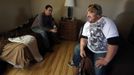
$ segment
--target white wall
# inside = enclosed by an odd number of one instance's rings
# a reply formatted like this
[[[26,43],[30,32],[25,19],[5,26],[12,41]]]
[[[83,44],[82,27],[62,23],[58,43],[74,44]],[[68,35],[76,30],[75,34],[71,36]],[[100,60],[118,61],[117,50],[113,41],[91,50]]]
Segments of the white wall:
[[[2,31],[6,31],[14,28],[18,25],[23,24],[28,18],[29,17],[31,16],[31,9],[30,0],[1,0],[0,3],[0,33]]]

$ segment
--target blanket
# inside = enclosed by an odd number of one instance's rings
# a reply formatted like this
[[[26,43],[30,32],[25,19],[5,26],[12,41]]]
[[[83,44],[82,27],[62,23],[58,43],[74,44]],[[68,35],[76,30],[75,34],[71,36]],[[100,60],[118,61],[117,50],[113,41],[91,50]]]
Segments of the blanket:
[[[19,68],[24,68],[24,66],[29,65],[30,60],[32,60],[32,56],[29,51],[27,47],[22,43],[15,43],[9,42],[11,43],[6,44],[3,49],[3,51],[0,56],[1,59],[9,63],[10,65],[11,63],[14,67]]]
[[[13,38],[8,38],[9,41],[12,42],[22,43],[26,45],[29,49],[34,58],[37,62],[39,62],[43,60],[43,57],[40,55],[38,47],[36,38],[34,36],[30,35],[26,35],[22,36]]]

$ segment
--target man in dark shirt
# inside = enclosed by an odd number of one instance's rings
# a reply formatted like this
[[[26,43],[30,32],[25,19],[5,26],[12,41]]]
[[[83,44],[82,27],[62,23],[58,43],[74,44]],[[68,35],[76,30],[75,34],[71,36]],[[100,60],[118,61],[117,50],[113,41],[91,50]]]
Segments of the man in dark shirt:
[[[53,48],[49,46],[51,46],[57,41],[57,37],[56,32],[57,34],[57,28],[54,20],[52,16],[52,11],[53,9],[51,5],[47,5],[46,4],[45,9],[41,14],[39,14],[33,23],[31,28],[33,32],[41,34],[41,35],[43,38],[43,42],[46,48],[48,49]]]

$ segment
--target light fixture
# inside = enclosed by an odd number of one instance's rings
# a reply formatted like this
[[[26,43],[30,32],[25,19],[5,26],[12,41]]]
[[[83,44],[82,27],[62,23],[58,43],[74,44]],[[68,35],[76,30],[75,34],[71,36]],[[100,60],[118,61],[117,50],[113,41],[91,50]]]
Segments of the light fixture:
[[[75,0],[65,0],[65,5],[63,6],[67,7],[68,11],[68,19],[72,19],[73,13],[74,1]]]

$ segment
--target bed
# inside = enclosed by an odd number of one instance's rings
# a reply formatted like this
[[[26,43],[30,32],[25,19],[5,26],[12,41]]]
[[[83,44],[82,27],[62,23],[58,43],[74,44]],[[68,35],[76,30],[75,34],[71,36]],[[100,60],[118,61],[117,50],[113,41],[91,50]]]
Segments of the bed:
[[[30,61],[35,60],[38,62],[42,61],[43,59],[44,58],[40,55],[38,47],[36,38],[33,32],[31,32],[29,28],[27,28],[19,27],[15,29],[10,31],[6,32],[0,34],[0,59],[7,62],[12,65],[16,68],[24,68],[24,67],[29,65],[30,63]]]

